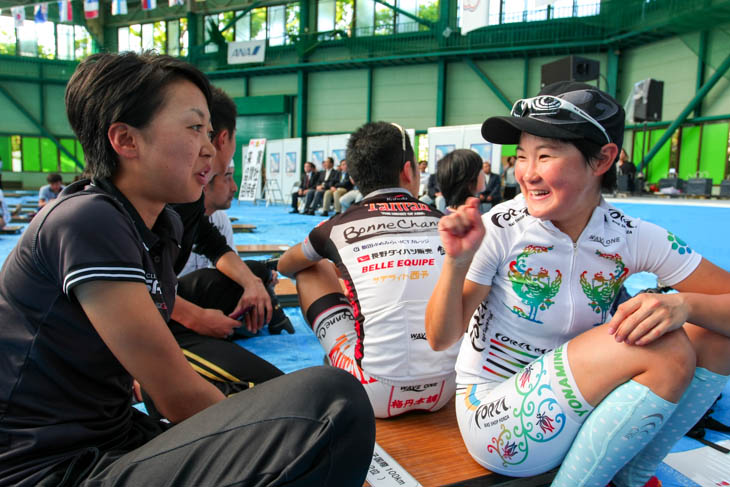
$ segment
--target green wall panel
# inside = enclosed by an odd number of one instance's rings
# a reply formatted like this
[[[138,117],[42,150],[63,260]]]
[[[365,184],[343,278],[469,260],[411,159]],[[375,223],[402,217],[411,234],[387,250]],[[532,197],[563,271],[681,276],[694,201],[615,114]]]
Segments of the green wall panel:
[[[212,80],[212,84],[213,84],[227,93],[232,98],[238,97],[242,97],[246,96],[244,91],[245,85],[245,80],[242,78],[238,78],[234,79],[218,79]]]
[[[722,180],[724,176],[727,155],[729,123],[717,123],[715,124],[706,124],[703,129],[702,143],[700,157],[700,173],[707,174],[713,179],[713,184],[719,184]]]
[[[711,30],[708,37],[707,58],[705,72],[705,80],[709,79],[715,72],[715,67],[719,66],[730,52],[730,24]],[[706,116],[719,115],[727,115],[730,111],[730,74],[726,73],[709,92],[703,101],[703,108],[702,115]]]
[[[498,97],[466,63],[462,62],[448,63],[447,70],[446,93],[446,110],[445,125],[461,125],[482,123],[488,116],[508,115],[509,111]],[[481,61],[476,63],[480,69],[499,89],[510,101],[514,101],[522,97],[522,84],[524,63],[521,59],[507,60]]]
[[[648,165],[647,182],[652,183],[657,182],[659,179],[667,177],[669,166],[669,160],[671,145],[671,140],[667,140]],[[657,129],[649,132],[649,143],[647,146],[647,152],[650,150],[649,147],[653,147],[659,140],[666,131],[665,129]]]
[[[697,163],[700,140],[701,127],[697,126],[682,127],[679,166],[678,173],[680,178],[685,180],[694,176],[697,170]]]
[[[308,85],[307,127],[308,133],[327,132],[352,132],[366,121],[367,113],[367,83],[368,75],[367,70],[346,70],[348,71],[318,72],[309,74]]]
[[[437,77],[437,64],[425,65],[377,68],[373,74],[373,101],[372,118],[374,122],[379,120],[396,122],[404,127],[419,130],[424,130],[434,126],[436,121]]]
[[[36,137],[23,137],[21,143],[23,171],[41,171],[39,139]]]
[[[0,118],[0,132],[11,133],[28,133],[26,134],[38,133],[36,126],[20,111],[16,107],[3,93],[0,93]],[[2,86],[7,88],[7,83],[1,82]],[[17,99],[15,95],[12,96]]]
[[[0,158],[3,162],[3,171],[12,171],[12,156],[10,136],[0,136]]]
[[[57,136],[74,136],[73,132],[68,122],[66,114],[64,96],[65,98],[65,86],[55,85],[46,85],[44,90],[45,94],[45,123],[45,127],[52,133]]]
[[[249,81],[249,96],[257,96],[277,94],[297,94],[297,74],[284,74],[282,75],[272,75],[252,77]]]
[[[40,138],[41,162],[43,172],[58,172],[58,148],[49,138]]]
[[[83,150],[81,145],[79,141],[76,141],[76,152],[75,154],[77,158],[82,164],[82,166],[85,162],[85,160]]]
[[[60,160],[61,172],[80,172],[73,160],[60,150],[59,152],[60,156]],[[64,148],[66,148],[73,155],[75,151],[76,144],[75,140],[71,139],[63,139],[59,141]]]

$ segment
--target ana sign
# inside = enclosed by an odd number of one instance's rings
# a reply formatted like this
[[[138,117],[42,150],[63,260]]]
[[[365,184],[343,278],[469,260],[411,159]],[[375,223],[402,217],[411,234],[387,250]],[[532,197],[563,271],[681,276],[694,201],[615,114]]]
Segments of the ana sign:
[[[260,63],[264,62],[266,41],[264,40],[257,41],[233,42],[228,43],[228,51],[227,56],[228,64]]]

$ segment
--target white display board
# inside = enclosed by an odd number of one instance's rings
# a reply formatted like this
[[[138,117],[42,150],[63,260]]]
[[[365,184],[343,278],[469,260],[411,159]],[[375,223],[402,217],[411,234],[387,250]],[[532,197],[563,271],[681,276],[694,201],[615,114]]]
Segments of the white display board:
[[[437,127],[428,128],[428,138],[429,150],[428,169],[430,173],[436,173],[436,162],[454,149],[470,149],[480,154],[483,160],[489,160],[492,165],[492,173],[501,174],[501,145],[486,142],[481,135],[481,124],[472,125]]]
[[[266,143],[266,139],[250,139],[248,149],[244,156],[242,167],[242,177],[239,192],[239,200],[248,201],[254,201],[261,195],[261,173],[264,154]]]
[[[266,144],[266,181],[276,181],[276,186],[281,192],[281,196],[285,203],[288,202],[293,185],[299,181],[299,177],[301,173],[301,138],[289,138],[285,139],[280,139],[268,140]]]
[[[313,162],[315,165],[317,171],[322,170],[322,163],[327,156],[329,156],[329,136],[315,136],[307,138],[307,156],[306,161]]]

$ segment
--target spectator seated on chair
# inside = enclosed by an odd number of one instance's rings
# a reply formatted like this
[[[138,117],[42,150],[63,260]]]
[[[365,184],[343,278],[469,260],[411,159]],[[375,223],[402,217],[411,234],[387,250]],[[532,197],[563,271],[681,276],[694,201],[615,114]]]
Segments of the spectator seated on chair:
[[[315,189],[318,183],[318,175],[314,163],[308,161],[304,163],[304,173],[301,175],[298,187],[292,194],[292,209],[289,213],[299,213],[298,207],[299,203],[299,198],[305,198],[305,205],[302,213],[307,213],[312,205],[314,197]]]
[[[307,214],[314,215],[315,210],[321,206],[322,204],[325,192],[328,192],[336,183],[339,179],[340,174],[338,170],[334,169],[334,161],[332,157],[327,157],[323,163],[323,169],[319,174],[319,184],[317,185],[313,204],[309,208],[306,212]]]
[[[359,380],[367,392],[377,417],[389,417],[415,410],[434,411],[444,406],[454,395],[454,360],[458,350],[458,343],[443,352],[434,352],[428,348],[424,327],[424,315],[427,298],[440,272],[443,257],[437,230],[438,219],[443,215],[415,198],[420,180],[408,136],[400,126],[383,122],[365,124],[349,137],[346,153],[350,174],[365,195],[362,201],[316,227],[305,241],[289,249],[280,259],[279,269],[283,274],[295,277],[302,311],[326,352],[330,363],[349,372]],[[338,280],[335,266],[345,281],[346,296]]]
[[[336,215],[342,212],[341,198],[348,192],[353,189],[354,186],[347,170],[347,163],[344,158],[340,163],[338,178],[337,182],[327,190],[324,193],[321,215],[324,216],[328,216],[329,207],[332,202],[334,202],[334,211]]]

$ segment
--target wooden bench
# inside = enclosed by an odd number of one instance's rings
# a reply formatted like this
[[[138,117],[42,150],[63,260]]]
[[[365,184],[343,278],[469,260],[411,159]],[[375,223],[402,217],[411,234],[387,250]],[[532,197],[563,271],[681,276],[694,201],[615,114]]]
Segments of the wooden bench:
[[[15,234],[19,233],[22,229],[22,227],[20,226],[16,226],[6,225],[4,228],[0,229],[0,234]]]
[[[465,448],[458,427],[455,412],[454,398],[439,411],[432,413],[423,413],[415,412],[393,418],[376,420],[376,443],[402,467],[424,487],[448,486],[473,487],[532,487],[549,486],[555,474],[555,470],[538,476],[526,478],[507,477],[490,472],[474,461]]]
[[[244,232],[248,233],[252,232],[256,229],[256,225],[246,224],[232,224],[232,228],[234,233],[240,233]]]
[[[279,256],[289,249],[289,245],[283,244],[252,244],[248,245],[237,245],[236,249],[239,255],[243,256],[272,255]]]
[[[281,278],[275,287],[274,291],[281,306],[284,307],[294,307],[299,306],[299,302],[295,282],[286,278]]]

